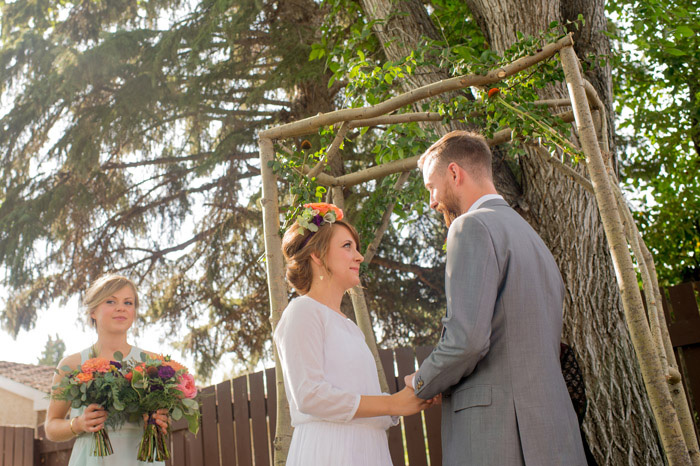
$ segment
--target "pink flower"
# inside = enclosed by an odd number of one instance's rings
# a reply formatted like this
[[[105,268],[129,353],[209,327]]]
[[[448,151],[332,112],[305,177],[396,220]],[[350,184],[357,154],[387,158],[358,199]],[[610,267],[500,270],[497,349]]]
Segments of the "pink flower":
[[[197,388],[196,388],[193,376],[188,373],[183,373],[185,374],[180,375],[178,381],[179,383],[176,389],[182,392],[184,398],[194,398],[197,393]]]

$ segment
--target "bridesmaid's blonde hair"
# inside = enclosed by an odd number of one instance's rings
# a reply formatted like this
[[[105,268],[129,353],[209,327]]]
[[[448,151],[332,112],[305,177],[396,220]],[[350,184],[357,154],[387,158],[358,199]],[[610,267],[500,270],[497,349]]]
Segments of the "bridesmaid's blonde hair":
[[[92,312],[101,304],[107,300],[112,295],[126,286],[130,286],[135,296],[134,307],[138,311],[139,303],[138,293],[134,282],[124,276],[113,274],[108,274],[99,278],[90,286],[85,295],[83,303],[87,310],[88,319],[93,327],[95,326],[95,321],[91,316]]]

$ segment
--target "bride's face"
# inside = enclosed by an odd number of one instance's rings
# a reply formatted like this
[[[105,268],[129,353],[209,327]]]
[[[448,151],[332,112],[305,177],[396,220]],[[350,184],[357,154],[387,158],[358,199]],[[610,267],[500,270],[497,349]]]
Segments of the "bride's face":
[[[358,246],[349,230],[343,226],[335,226],[329,242],[329,246],[325,260],[327,269],[330,273],[330,280],[344,290],[350,289],[360,283],[359,275],[360,265],[363,261],[363,257],[358,250]]]

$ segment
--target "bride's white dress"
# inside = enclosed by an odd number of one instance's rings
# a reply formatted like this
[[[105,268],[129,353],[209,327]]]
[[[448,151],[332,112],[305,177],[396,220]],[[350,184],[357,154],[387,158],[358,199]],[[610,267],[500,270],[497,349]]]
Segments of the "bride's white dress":
[[[294,430],[287,462],[287,466],[391,466],[386,430],[399,420],[390,416],[353,419],[362,395],[382,395],[374,360],[361,331],[353,322],[311,298],[304,296],[293,299],[283,313],[274,334],[284,375],[285,388],[290,407],[291,419]]]

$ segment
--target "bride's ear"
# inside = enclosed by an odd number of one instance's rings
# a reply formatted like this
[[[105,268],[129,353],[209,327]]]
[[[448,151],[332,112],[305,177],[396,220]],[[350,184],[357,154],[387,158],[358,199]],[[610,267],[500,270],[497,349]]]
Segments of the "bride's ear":
[[[316,253],[314,252],[315,253],[311,253],[310,256],[311,259],[316,265],[321,266],[322,266],[322,262]]]

